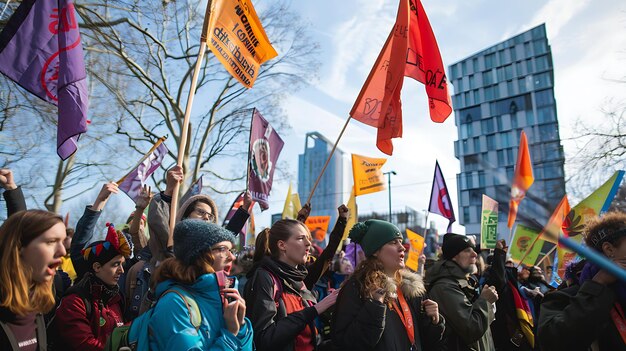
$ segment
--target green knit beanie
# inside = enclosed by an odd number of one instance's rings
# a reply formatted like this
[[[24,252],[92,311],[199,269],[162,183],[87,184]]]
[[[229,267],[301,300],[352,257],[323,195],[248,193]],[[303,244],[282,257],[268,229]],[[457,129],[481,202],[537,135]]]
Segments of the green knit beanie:
[[[350,231],[349,236],[350,239],[361,246],[366,256],[368,257],[372,255],[385,244],[391,241],[399,238],[402,239],[403,237],[398,228],[390,222],[380,220],[373,219],[363,222],[359,222],[354,225]]]

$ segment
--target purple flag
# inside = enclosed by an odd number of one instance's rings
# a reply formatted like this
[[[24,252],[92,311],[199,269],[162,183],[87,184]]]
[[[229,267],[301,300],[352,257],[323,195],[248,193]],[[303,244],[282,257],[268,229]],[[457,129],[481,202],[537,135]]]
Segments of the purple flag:
[[[163,142],[164,138],[161,138],[143,158],[138,165],[138,166],[117,182],[119,189],[125,193],[135,202],[138,197],[142,187],[148,178],[155,170],[159,168],[164,157],[167,154],[168,150]]]
[[[429,212],[438,214],[450,220],[447,230],[450,233],[452,224],[455,220],[452,204],[445,181],[437,161],[436,162],[429,208]]]
[[[181,204],[185,203],[187,200],[193,196],[200,194],[202,192],[203,184],[203,175],[201,175],[191,186],[187,191],[181,198],[179,202]]]
[[[253,112],[251,132],[250,134],[248,183],[252,198],[254,201],[258,202],[262,210],[269,209],[269,204],[268,200],[272,185],[274,172],[279,155],[285,143],[271,126],[255,108]]]
[[[0,35],[0,72],[33,94],[46,101],[58,106],[57,153],[62,159],[66,159],[76,151],[78,137],[87,130],[88,91],[86,83],[86,74],[78,24],[74,5],[71,0],[24,0],[10,19]]]

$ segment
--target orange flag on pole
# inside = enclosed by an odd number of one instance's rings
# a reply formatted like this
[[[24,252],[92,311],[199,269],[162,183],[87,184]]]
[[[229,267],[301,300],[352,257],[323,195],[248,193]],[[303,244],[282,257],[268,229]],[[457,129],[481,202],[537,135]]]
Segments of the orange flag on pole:
[[[519,204],[534,181],[533,171],[530,156],[526,134],[523,130],[521,133],[518,151],[518,155],[513,182],[511,190],[511,197],[509,207],[508,223],[507,224],[508,228],[512,228],[516,218]]]
[[[424,84],[428,95],[431,121],[443,123],[451,113],[452,109],[444,67],[435,37],[420,0],[400,0],[396,22],[365,83],[350,113],[351,117],[365,124],[378,128],[377,147],[383,152],[391,156],[393,149],[391,138],[402,137],[402,116],[400,96],[404,77],[410,77]]]
[[[571,209],[566,195],[565,195],[551,216],[547,224],[542,233],[543,239],[554,244],[558,244],[558,237],[566,230],[567,226],[566,220],[569,213]]]

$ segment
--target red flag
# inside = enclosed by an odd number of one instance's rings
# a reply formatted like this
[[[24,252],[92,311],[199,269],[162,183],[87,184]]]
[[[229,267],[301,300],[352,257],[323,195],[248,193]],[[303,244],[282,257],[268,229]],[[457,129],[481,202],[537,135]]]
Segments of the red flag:
[[[445,70],[434,34],[420,0],[401,0],[395,24],[364,85],[350,113],[351,117],[371,126],[378,128],[377,147],[383,152],[391,156],[393,149],[391,139],[402,136],[402,115],[400,98],[404,76],[410,77],[424,84],[429,98],[430,117],[434,122],[443,123],[452,111]]]
[[[518,156],[513,183],[511,190],[511,198],[509,208],[508,222],[507,224],[508,228],[512,228],[516,218],[519,204],[534,181],[533,171],[530,156],[526,134],[523,130],[521,133],[518,151]]]
[[[452,204],[443,175],[437,161],[436,162],[430,201],[428,210],[429,212],[438,214],[450,220],[447,230],[450,233],[452,224],[456,219],[453,211]]]

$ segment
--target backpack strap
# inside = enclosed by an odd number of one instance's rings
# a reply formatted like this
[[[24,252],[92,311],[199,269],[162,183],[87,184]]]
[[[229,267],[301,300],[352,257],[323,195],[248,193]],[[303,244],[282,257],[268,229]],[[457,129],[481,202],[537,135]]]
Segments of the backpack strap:
[[[7,323],[0,321],[0,325],[6,336],[13,350],[19,350],[19,348],[17,340],[14,335]]]
[[[280,304],[280,300],[282,299],[283,288],[282,290],[282,283],[281,283],[279,278],[271,271],[267,269],[263,268],[260,269],[262,269],[268,273],[272,279],[273,283],[273,299],[276,305],[277,310]]]
[[[47,347],[47,331],[43,314],[39,313],[36,316],[36,334],[38,346],[39,351],[46,351]]]
[[[161,296],[162,297],[169,293],[174,293],[178,295],[182,299],[186,306],[189,314],[190,322],[198,332],[202,322],[202,316],[199,308],[196,301],[191,296],[187,296],[180,291],[178,286],[165,291]]]

